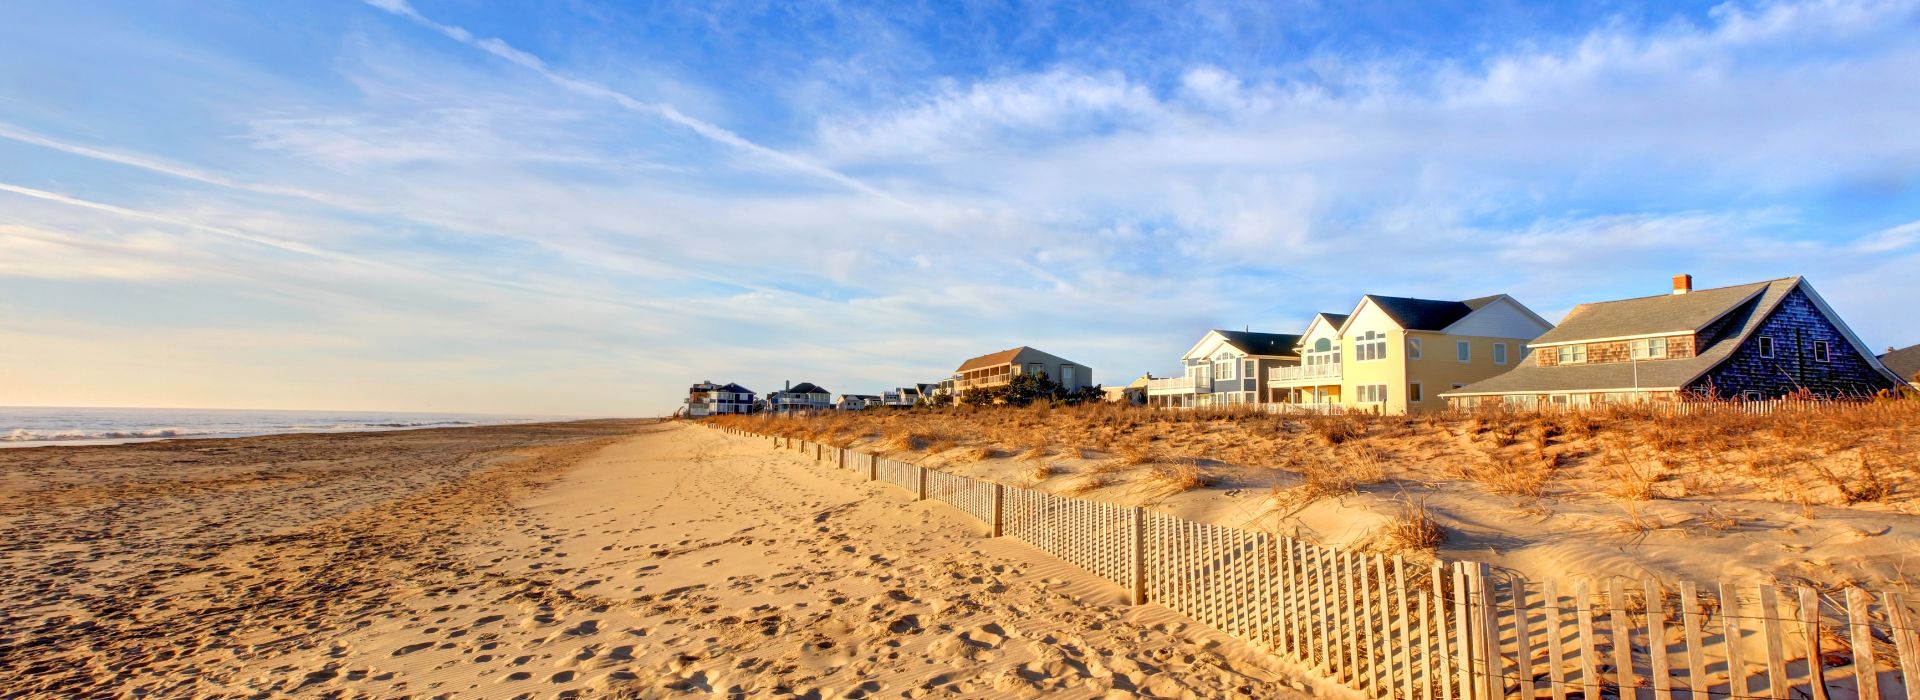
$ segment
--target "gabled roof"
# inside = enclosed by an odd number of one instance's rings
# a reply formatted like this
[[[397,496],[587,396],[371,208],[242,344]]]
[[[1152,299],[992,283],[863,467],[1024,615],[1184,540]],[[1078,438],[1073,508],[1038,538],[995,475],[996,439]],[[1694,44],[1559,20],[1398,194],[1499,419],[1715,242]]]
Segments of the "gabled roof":
[[[1370,300],[1405,330],[1441,331],[1479,308],[1500,298],[1500,294],[1461,301],[1451,301],[1371,295],[1364,295],[1361,306]],[[1345,322],[1344,318],[1340,325],[1344,330]]]
[[[1301,338],[1295,345],[1296,351],[1303,350],[1305,338],[1312,333],[1313,329],[1318,325],[1324,325],[1332,330],[1336,336],[1351,316],[1347,314],[1325,312],[1316,313],[1303,331]]]
[[[1754,283],[1694,291],[1684,294],[1672,294],[1584,304],[1575,307],[1560,324],[1534,340],[1530,345],[1536,346],[1673,333],[1691,333],[1703,328],[1776,285],[1792,286],[1800,278],[1785,278]]]
[[[1018,347],[972,358],[967,360],[960,365],[956,372],[964,372],[976,369],[995,366],[1012,362],[1019,356],[1021,352],[1030,349],[1026,346]]]
[[[1885,366],[1905,381],[1914,382],[1920,375],[1920,343],[1902,349],[1890,351],[1878,357]]]
[[[839,398],[843,401],[853,400],[864,401],[876,401],[882,398],[876,395],[846,394],[842,394]]]
[[[803,382],[783,391],[782,393],[793,394],[832,393],[824,388],[809,382]]]
[[[1211,332],[1221,335],[1226,343],[1241,351],[1250,355],[1275,356],[1292,356],[1296,354],[1295,348],[1301,341],[1301,335],[1242,331],[1215,330]]]
[[[741,386],[736,383],[730,383],[724,386],[718,388],[719,391],[753,394],[754,392]]]
[[[1526,359],[1508,372],[1441,395],[1461,396],[1570,391],[1630,391],[1635,389],[1657,391],[1685,389],[1732,356],[1795,289],[1801,289],[1862,355],[1868,355],[1844,324],[1802,278],[1794,277],[1719,289],[1745,291],[1711,296],[1721,301],[1737,293],[1742,298],[1730,307],[1718,309],[1695,329],[1725,317],[1727,330],[1715,332],[1716,339],[1704,339],[1698,355],[1688,358],[1649,361],[1559,365],[1546,368]],[[1670,312],[1668,318],[1689,322],[1707,313],[1696,309],[1707,304],[1680,304],[1669,308],[1685,309],[1685,313]],[[1677,299],[1721,290],[1702,290],[1672,297]],[[1555,331],[1569,327],[1579,307]],[[1610,322],[1601,328],[1617,329],[1629,326]],[[1633,304],[1640,308],[1659,308],[1660,304]],[[1622,300],[1638,303],[1653,298]],[[1616,335],[1598,335],[1594,338],[1620,337]],[[1647,328],[1668,328],[1664,326],[1642,325]],[[1582,305],[1595,308],[1601,304]]]

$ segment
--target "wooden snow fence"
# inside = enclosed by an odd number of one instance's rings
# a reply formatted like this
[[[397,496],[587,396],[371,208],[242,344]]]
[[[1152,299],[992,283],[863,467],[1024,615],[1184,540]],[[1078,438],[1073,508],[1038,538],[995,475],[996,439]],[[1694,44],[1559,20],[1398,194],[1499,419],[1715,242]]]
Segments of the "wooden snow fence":
[[[1716,700],[1722,698],[1841,700],[1920,697],[1904,680],[1920,672],[1920,610],[1902,593],[1739,584],[1702,585],[1620,577],[1531,580],[1475,562],[1412,563],[1399,557],[1339,550],[1265,532],[1201,523],[1157,512],[977,480],[851,450],[774,437],[777,446],[794,449],[819,461],[953,505],[1002,535],[1014,537],[1121,587],[1135,603],[1155,602],[1275,654],[1288,657],[1370,697],[1411,700],[1576,699]]]

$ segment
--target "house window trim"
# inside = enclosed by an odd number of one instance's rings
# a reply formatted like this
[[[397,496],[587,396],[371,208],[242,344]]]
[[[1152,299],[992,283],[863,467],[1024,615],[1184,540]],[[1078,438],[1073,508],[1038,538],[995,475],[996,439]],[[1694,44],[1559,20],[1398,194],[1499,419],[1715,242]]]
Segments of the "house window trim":
[[[1408,399],[1409,403],[1424,403],[1424,393],[1421,381],[1413,381],[1408,383]]]
[[[1583,344],[1560,345],[1556,350],[1557,365],[1587,364],[1587,346]]]
[[[1456,361],[1460,364],[1470,364],[1472,360],[1471,342],[1467,340],[1456,340]]]
[[[1759,336],[1756,342],[1756,348],[1760,358],[1767,359],[1773,359],[1776,355],[1776,351],[1774,339],[1770,336]]]
[[[1378,331],[1370,330],[1361,336],[1355,337],[1353,343],[1355,362],[1367,362],[1380,361],[1388,359],[1387,344],[1388,334]]]
[[[1830,363],[1832,358],[1831,345],[1829,341],[1823,340],[1812,341],[1811,350],[1814,361],[1824,363]]]
[[[1422,339],[1410,337],[1408,340],[1408,359],[1411,361],[1418,361],[1422,359]]]
[[[1508,364],[1510,357],[1507,343],[1501,342],[1492,343],[1492,359],[1494,364],[1500,366],[1504,366]]]

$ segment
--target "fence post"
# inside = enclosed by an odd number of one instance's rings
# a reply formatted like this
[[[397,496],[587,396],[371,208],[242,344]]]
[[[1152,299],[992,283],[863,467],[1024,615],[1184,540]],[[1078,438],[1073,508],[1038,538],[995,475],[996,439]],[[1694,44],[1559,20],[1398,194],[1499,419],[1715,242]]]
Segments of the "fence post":
[[[1004,492],[1005,486],[996,482],[993,487],[991,532],[993,537],[1002,537],[1004,530]]]
[[[1130,570],[1130,600],[1133,605],[1141,605],[1147,603],[1144,536],[1145,529],[1143,508],[1135,506],[1130,510],[1129,519],[1130,544],[1129,548]]]
[[[878,458],[873,455],[866,455],[868,462],[868,481],[873,481],[877,480],[877,474]]]
[[[917,467],[917,491],[916,500],[926,500],[927,494],[927,469],[924,467]]]

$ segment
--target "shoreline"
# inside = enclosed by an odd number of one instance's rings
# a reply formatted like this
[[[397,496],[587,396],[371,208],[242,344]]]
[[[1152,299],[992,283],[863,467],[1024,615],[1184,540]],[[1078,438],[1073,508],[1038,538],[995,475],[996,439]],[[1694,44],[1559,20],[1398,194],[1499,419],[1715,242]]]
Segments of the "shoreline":
[[[104,447],[146,444],[170,441],[198,441],[293,436],[326,436],[400,432],[409,431],[564,424],[600,421],[646,421],[652,418],[599,417],[595,418],[581,418],[531,419],[523,421],[479,422],[455,425],[451,424],[421,425],[367,425],[335,430],[322,428],[273,431],[178,435],[87,438],[70,440],[50,439],[0,440],[0,450],[66,447]]]

